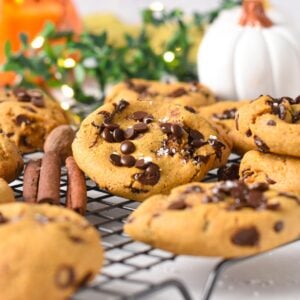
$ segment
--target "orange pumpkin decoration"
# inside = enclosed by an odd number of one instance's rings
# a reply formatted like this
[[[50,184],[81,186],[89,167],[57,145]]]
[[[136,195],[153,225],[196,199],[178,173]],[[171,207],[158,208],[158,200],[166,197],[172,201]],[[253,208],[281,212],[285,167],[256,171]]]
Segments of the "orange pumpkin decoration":
[[[0,0],[0,62],[4,62],[4,45],[8,39],[11,43],[13,51],[17,51],[20,47],[20,43],[19,36],[22,32],[27,34],[30,41],[39,33],[44,26],[46,22],[52,22],[60,30],[65,30],[70,29],[78,33],[82,31],[82,22],[71,0]],[[10,71],[5,74],[0,74],[0,86],[11,81],[13,77]]]

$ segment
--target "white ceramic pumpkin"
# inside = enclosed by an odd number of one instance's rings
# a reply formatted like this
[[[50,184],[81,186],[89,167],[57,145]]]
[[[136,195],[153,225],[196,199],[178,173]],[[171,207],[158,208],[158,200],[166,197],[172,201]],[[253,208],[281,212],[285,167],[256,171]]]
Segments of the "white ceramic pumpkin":
[[[257,0],[244,0],[242,11],[236,10],[223,12],[217,20],[211,25],[203,39],[198,52],[198,67],[199,81],[208,86],[222,99],[252,99],[261,94],[269,94],[275,97],[287,96],[294,97],[300,94],[300,37],[297,32],[293,31],[279,14],[269,14],[272,20],[266,16],[261,2]]]

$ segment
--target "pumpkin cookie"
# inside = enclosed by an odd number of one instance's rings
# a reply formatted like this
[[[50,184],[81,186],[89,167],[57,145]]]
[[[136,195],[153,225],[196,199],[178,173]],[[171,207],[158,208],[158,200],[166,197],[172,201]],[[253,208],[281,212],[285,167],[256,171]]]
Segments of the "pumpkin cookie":
[[[125,99],[130,102],[131,100],[150,101],[159,102],[163,101],[169,104],[180,104],[189,107],[193,111],[193,107],[197,107],[214,103],[216,100],[212,92],[208,88],[201,84],[196,82],[192,83],[177,82],[175,83],[166,83],[141,79],[132,79],[120,83],[115,86],[107,97],[105,101],[106,102],[118,101],[122,99]]]
[[[237,129],[243,136],[246,142],[253,143],[254,147],[253,148],[265,153],[270,152],[278,154],[300,157],[300,96],[295,99],[287,97],[283,97],[279,99],[275,99],[270,96],[262,96],[257,99],[239,108],[236,118]]]
[[[236,126],[235,117],[239,108],[250,102],[246,101],[222,101],[208,106],[202,107],[198,109],[200,115],[207,119],[209,121],[221,127],[232,140],[233,144],[233,151],[237,153],[242,154],[250,150],[254,147],[252,142],[248,142],[241,133],[237,131]]]
[[[16,201],[15,200],[14,194],[12,190],[4,179],[0,178],[0,204],[12,202]]]
[[[23,169],[23,160],[19,151],[14,143],[10,141],[7,137],[2,134],[0,134],[0,178],[4,178],[7,182],[9,182],[13,180],[20,175]],[[1,108],[1,103],[0,106]]]
[[[258,151],[253,150],[246,153],[243,158],[240,165],[240,171],[239,169],[240,176],[246,183],[265,182],[271,185],[273,189],[300,194],[300,159],[298,158],[280,155],[272,154],[268,154],[262,153]]]
[[[227,181],[214,183],[193,183],[174,188],[169,195],[157,195],[148,199],[133,212],[125,226],[125,232],[135,239],[177,254],[230,257],[245,256],[265,251],[299,238],[300,229],[298,225],[300,216],[300,198],[292,194],[282,193],[271,189],[264,183],[248,185],[240,181]]]
[[[42,149],[45,138],[54,128],[62,124],[67,124],[68,121],[64,112],[58,104],[45,95],[39,90],[30,90],[19,88],[11,91],[0,90],[0,132],[3,133],[15,143],[23,153],[33,152]]]
[[[99,108],[84,120],[72,146],[74,158],[81,169],[103,188],[115,194],[136,200],[143,200],[151,195],[159,193],[165,193],[174,187],[180,184],[202,179],[208,171],[216,165],[220,165],[226,163],[231,148],[230,141],[197,113],[179,105],[161,103],[159,110],[152,102],[146,101],[129,102],[122,100],[116,103],[108,103]]]
[[[0,298],[9,300],[30,299],[34,300],[41,299],[49,300],[58,299],[68,299],[76,290],[94,277],[98,272],[103,260],[103,255],[97,231],[82,217],[70,210],[46,204],[40,205],[30,205],[22,203],[0,205],[0,216],[1,220],[0,233],[0,250],[2,254],[0,260]]]

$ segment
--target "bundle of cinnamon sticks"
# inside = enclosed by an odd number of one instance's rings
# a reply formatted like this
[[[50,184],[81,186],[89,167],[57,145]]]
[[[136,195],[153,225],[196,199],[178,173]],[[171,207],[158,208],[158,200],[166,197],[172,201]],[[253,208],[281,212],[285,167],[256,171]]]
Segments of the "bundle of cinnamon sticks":
[[[84,175],[77,165],[74,159],[70,154],[72,154],[71,145],[75,135],[73,130],[70,126],[64,125],[53,130],[47,138],[44,148],[45,153],[42,159],[29,161],[24,172],[23,197],[25,202],[30,203],[47,203],[60,205],[60,181],[62,165],[66,164],[68,182],[67,187],[66,206],[82,215],[85,215],[87,199],[85,178]]]

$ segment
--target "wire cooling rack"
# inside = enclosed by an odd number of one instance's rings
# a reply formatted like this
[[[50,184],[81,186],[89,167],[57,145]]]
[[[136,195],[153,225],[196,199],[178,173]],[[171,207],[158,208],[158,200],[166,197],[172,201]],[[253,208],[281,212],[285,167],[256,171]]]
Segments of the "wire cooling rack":
[[[77,300],[131,300],[148,298],[155,293],[160,293],[169,288],[175,289],[183,300],[192,300],[191,296],[187,288],[181,281],[171,278],[158,283],[145,279],[145,276],[139,276],[139,274],[167,261],[171,261],[175,259],[174,255],[168,252],[153,248],[142,243],[136,242],[123,233],[123,225],[125,220],[129,214],[138,207],[139,203],[123,198],[112,195],[105,191],[98,188],[95,183],[88,179],[86,180],[88,201],[86,218],[96,227],[101,234],[103,245],[105,249],[105,261],[104,266],[95,279],[89,286],[79,291],[72,299]],[[219,276],[224,269],[254,256],[241,258],[224,260],[217,264],[210,274],[205,285],[201,298],[203,300],[209,300],[215,288]],[[21,176],[11,184],[16,196],[17,200],[22,200],[23,176]],[[67,184],[66,170],[63,168],[62,172],[60,192],[61,194],[61,202],[65,204]],[[25,162],[31,159],[37,159],[42,157],[42,153],[27,154],[24,158]],[[213,181],[217,179],[216,170],[209,172],[204,181]],[[240,158],[232,154],[228,164],[239,162]]]

